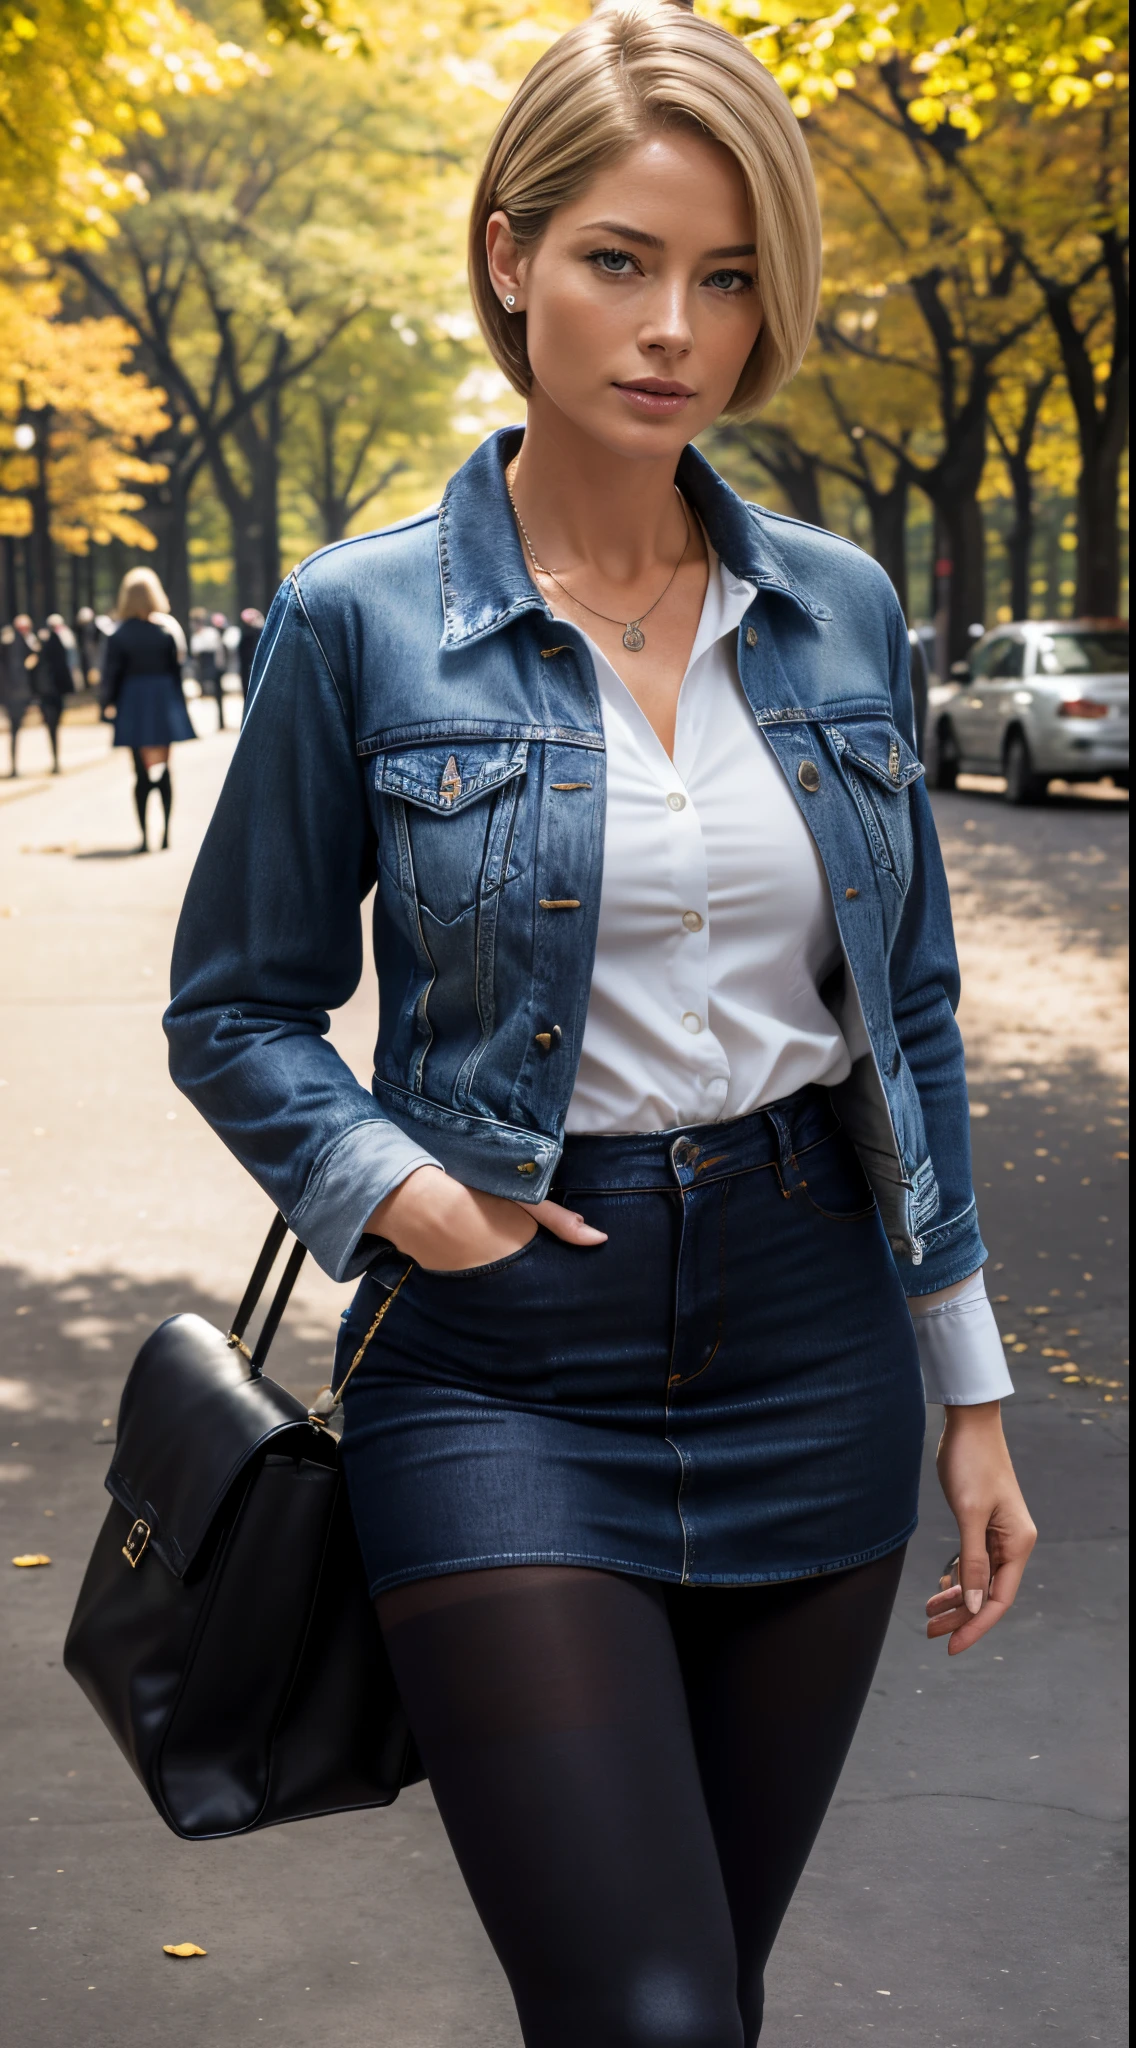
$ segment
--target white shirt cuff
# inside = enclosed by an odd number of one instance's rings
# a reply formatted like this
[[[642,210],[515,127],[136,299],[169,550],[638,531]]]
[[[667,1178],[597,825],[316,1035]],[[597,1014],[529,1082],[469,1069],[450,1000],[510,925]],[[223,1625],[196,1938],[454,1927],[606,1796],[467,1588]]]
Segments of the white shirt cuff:
[[[993,1310],[987,1297],[981,1270],[970,1277],[953,1297],[922,1308],[917,1297],[908,1301],[916,1334],[927,1400],[948,1405],[972,1405],[1006,1398],[1014,1392]]]

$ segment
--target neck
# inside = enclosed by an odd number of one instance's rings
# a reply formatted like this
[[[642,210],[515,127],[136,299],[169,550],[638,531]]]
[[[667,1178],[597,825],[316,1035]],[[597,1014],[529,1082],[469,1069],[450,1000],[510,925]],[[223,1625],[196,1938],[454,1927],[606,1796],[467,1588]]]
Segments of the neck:
[[[524,442],[509,475],[513,494],[541,564],[557,573],[579,567],[599,569],[608,585],[632,584],[667,561],[673,564],[679,547],[685,545],[685,522],[675,489],[676,457],[673,450],[659,456],[631,460],[586,435],[537,390],[529,400]]]

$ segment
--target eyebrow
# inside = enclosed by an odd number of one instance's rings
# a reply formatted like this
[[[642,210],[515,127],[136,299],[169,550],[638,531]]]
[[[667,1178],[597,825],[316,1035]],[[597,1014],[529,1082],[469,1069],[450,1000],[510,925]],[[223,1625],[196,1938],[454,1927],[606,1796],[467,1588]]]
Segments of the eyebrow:
[[[665,246],[662,238],[624,224],[606,220],[584,224],[580,232],[604,231],[646,247],[661,251]],[[753,243],[716,248],[703,252],[703,260],[752,257],[757,254]]]

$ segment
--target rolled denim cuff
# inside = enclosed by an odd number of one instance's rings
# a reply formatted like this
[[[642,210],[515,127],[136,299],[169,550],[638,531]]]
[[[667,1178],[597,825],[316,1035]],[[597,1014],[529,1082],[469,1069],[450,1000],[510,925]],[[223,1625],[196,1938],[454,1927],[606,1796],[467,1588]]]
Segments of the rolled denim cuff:
[[[299,1203],[287,1221],[327,1274],[337,1281],[354,1279],[363,1273],[378,1249],[378,1239],[361,1242],[365,1225],[375,1208],[420,1166],[431,1166],[443,1171],[441,1162],[387,1118],[378,1115],[348,1129],[319,1159]]]
[[[983,1273],[977,1272],[952,1298],[924,1308],[917,1300],[909,1301],[928,1401],[951,1405],[972,1405],[1007,1398],[1014,1392],[993,1310],[986,1295]]]

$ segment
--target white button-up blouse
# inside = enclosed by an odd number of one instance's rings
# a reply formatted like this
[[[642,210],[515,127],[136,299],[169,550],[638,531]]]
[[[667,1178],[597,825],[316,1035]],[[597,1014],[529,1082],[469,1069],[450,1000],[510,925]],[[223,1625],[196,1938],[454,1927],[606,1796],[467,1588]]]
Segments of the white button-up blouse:
[[[607,755],[605,850],[597,945],[579,1070],[565,1125],[569,1132],[644,1132],[738,1117],[810,1084],[843,1081],[864,1045],[850,1045],[817,991],[842,957],[826,876],[813,840],[742,692],[733,645],[738,626],[755,595],[754,585],[731,574],[712,553],[706,597],[678,702],[673,762],[617,672],[590,639],[602,707]]]

